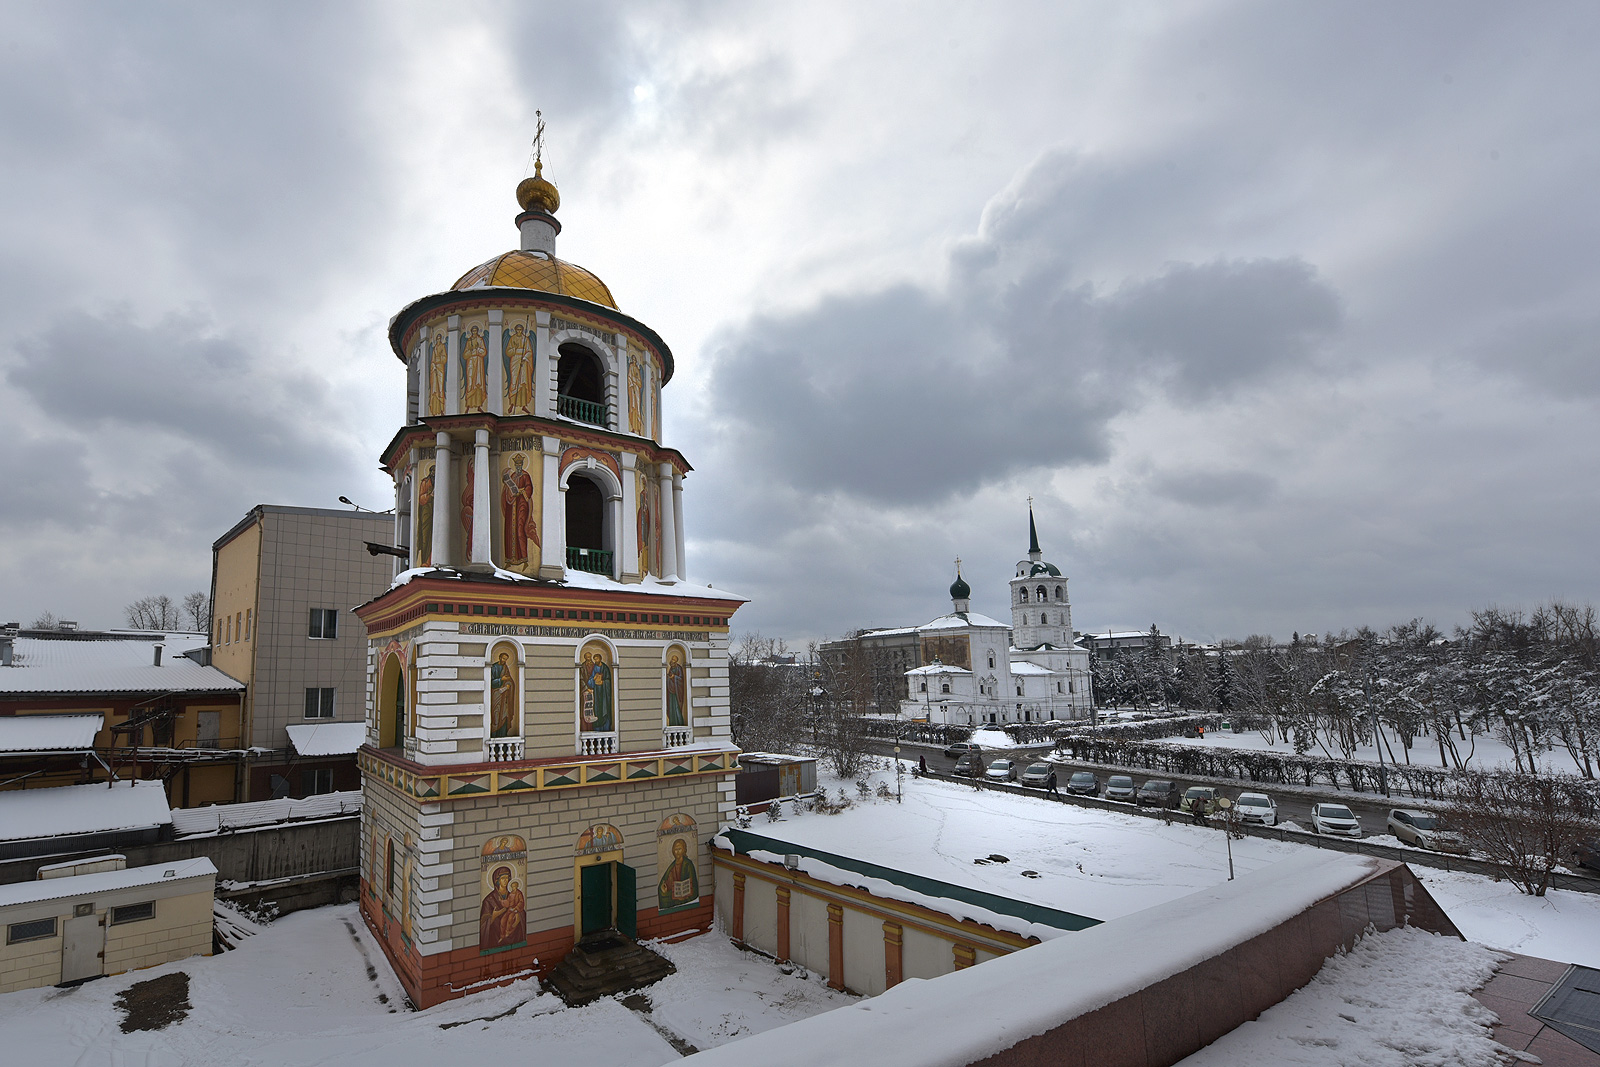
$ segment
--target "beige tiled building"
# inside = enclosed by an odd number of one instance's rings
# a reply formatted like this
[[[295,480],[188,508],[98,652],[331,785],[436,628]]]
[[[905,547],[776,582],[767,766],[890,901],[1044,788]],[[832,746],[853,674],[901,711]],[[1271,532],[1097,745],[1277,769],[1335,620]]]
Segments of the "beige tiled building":
[[[389,514],[259,504],[213,545],[213,608],[212,665],[246,684],[243,732],[249,744],[271,753],[252,760],[242,801],[358,788],[353,752],[307,756],[295,750],[288,726],[363,722],[366,679],[365,629],[350,609],[380,593],[392,581],[396,560],[390,555],[368,553],[367,542],[391,544],[396,522]]]

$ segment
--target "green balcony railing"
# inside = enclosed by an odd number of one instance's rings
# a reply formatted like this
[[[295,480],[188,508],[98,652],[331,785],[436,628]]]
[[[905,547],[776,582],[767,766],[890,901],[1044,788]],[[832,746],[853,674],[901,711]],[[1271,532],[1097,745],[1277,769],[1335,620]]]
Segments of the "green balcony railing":
[[[558,411],[560,415],[603,427],[609,427],[608,405],[604,403],[597,403],[558,393]]]
[[[609,550],[567,547],[567,566],[574,569],[608,576],[612,575],[613,552]]]

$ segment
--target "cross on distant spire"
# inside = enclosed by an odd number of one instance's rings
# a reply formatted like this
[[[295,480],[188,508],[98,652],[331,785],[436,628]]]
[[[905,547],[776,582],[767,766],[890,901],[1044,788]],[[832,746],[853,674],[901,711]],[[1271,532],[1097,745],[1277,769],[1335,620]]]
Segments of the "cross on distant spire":
[[[961,559],[958,555],[955,559],[955,563],[957,571],[959,577],[961,573]]]

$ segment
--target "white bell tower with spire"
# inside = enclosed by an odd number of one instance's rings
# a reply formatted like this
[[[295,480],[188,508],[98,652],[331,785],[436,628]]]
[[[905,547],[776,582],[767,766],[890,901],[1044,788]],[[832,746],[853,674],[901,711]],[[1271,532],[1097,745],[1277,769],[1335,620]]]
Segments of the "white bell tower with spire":
[[[1013,647],[1024,652],[1042,648],[1066,649],[1074,646],[1070,601],[1067,588],[1067,580],[1056,566],[1043,560],[1030,496],[1029,501],[1029,557],[1017,564],[1015,576],[1010,582],[1012,615]]]

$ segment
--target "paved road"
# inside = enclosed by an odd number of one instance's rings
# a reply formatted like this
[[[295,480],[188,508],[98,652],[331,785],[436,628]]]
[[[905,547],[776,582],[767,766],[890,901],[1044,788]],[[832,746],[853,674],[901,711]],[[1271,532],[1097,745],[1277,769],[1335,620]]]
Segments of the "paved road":
[[[1360,821],[1366,836],[1388,834],[1386,826],[1388,813],[1393,808],[1414,806],[1409,798],[1398,797],[1392,800],[1367,795],[1329,792],[1328,796],[1311,798],[1297,792],[1277,790],[1266,784],[1258,786],[1230,779],[1222,788],[1225,795],[1235,797],[1241,792],[1264,792],[1273,798],[1277,806],[1280,823],[1296,823],[1309,830],[1311,805],[1316,802],[1337,800],[1350,808]],[[929,770],[947,774],[954,770],[955,759],[944,755],[942,747],[902,742],[901,757],[907,759],[927,758]],[[1051,743],[1042,744],[1006,751],[997,750],[985,752],[985,765],[990,759],[1006,756],[1016,761],[1019,775],[1029,763],[1041,760],[1055,750]],[[1064,792],[1068,776],[1075,770],[1090,770],[1100,777],[1102,791],[1111,772],[1092,764],[1064,760],[1053,761],[1058,768],[1058,789]],[[1180,792],[1195,784],[1216,785],[1216,780],[1189,779],[1150,772],[1130,772],[1137,786],[1152,778],[1168,778],[1176,783]],[[884,755],[893,755],[893,743],[874,743],[874,750]]]

